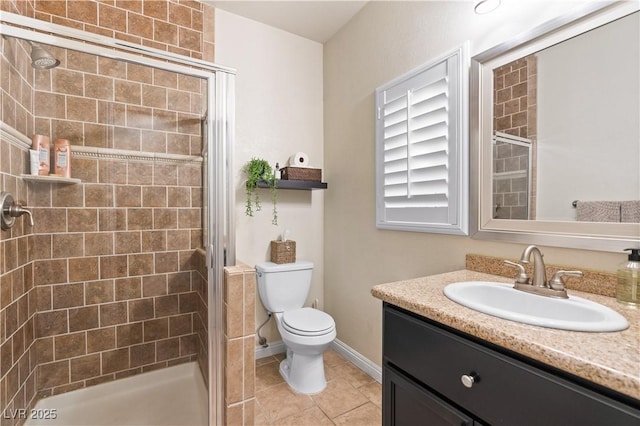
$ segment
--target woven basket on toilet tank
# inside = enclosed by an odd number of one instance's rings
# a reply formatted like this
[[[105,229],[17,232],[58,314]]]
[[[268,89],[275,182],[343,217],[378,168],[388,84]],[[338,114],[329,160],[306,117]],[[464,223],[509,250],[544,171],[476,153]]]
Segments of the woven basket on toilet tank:
[[[290,263],[296,263],[296,241],[286,240],[288,241],[271,241],[271,261],[277,264]]]

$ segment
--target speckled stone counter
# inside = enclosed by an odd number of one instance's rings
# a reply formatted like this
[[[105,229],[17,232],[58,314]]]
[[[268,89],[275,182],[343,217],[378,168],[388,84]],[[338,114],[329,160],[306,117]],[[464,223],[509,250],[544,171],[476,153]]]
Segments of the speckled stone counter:
[[[569,295],[579,296],[612,308],[624,316],[631,323],[629,328],[620,332],[597,333],[575,332],[539,327],[501,319],[467,308],[448,299],[442,291],[447,284],[462,281],[490,281],[512,283],[513,279],[466,270],[448,273],[378,285],[372,288],[373,296],[384,301],[528,357],[640,400],[640,310],[619,304],[614,298],[572,290],[568,291]]]

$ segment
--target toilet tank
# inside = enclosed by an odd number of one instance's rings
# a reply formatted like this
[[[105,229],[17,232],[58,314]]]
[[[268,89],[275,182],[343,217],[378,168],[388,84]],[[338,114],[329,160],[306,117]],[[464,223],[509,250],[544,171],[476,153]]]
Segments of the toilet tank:
[[[268,312],[284,312],[284,311],[303,307],[310,289],[313,263],[309,261],[299,260],[294,263],[278,264],[271,262],[265,262],[256,265],[258,289],[262,303]]]

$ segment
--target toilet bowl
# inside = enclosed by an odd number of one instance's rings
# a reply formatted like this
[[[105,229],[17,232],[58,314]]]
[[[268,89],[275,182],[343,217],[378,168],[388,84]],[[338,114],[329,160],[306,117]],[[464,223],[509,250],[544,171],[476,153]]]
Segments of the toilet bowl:
[[[336,330],[334,321],[327,313],[311,308],[302,308],[282,313],[276,313],[275,317],[279,332],[287,349],[287,356],[280,364],[280,373],[288,384],[297,392],[305,394],[313,394],[321,392],[326,386],[326,381],[324,372],[323,353],[329,346],[336,336]]]
[[[310,287],[312,262],[299,261],[295,263],[279,265],[269,262],[256,265],[260,298],[266,309],[274,314],[278,330],[286,347],[286,357],[280,364],[279,371],[286,382],[294,391],[305,394],[313,394],[321,392],[326,386],[323,358],[323,353],[329,346],[336,336],[335,322],[331,316],[319,310],[303,306]]]

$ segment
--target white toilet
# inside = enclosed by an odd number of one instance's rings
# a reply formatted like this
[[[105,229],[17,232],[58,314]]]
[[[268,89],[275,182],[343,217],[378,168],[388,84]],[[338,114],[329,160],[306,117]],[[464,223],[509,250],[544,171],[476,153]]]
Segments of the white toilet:
[[[308,307],[303,307],[310,288],[313,262],[300,260],[294,263],[282,264],[267,262],[256,265],[258,288],[261,300],[266,309],[274,315],[280,335],[287,349],[286,357],[280,364],[280,373],[291,388],[300,393],[313,394],[321,392],[326,386],[323,361],[323,353],[336,337],[335,322],[331,316],[319,310]]]

